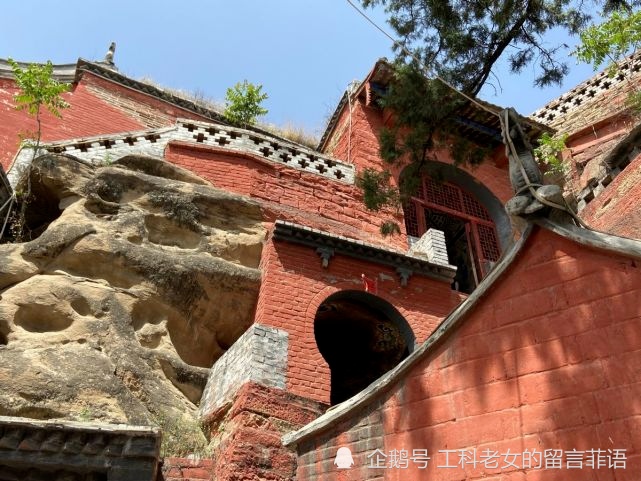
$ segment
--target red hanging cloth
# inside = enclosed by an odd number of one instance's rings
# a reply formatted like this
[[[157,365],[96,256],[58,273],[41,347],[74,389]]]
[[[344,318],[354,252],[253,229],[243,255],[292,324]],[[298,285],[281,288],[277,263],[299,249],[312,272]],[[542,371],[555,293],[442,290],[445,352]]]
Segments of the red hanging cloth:
[[[365,276],[364,272],[361,277],[362,277],[364,289],[366,293],[367,292],[376,295],[377,293],[377,278],[371,279]]]

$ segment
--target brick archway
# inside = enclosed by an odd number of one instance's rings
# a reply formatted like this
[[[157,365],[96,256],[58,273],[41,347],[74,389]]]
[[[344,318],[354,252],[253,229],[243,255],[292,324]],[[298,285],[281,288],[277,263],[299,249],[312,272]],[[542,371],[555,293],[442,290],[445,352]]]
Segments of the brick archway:
[[[436,162],[432,162],[426,172],[422,175],[416,192],[403,206],[407,235],[417,239],[430,229],[436,229],[444,232],[450,263],[457,266],[458,271],[452,286],[455,290],[469,294],[490,271],[499,258],[511,231],[506,228],[506,215],[502,206],[489,190],[479,183],[470,178],[468,174],[450,165],[440,165]]]
[[[399,277],[393,268],[338,254],[332,257],[327,267],[323,267],[318,254],[308,247],[280,241],[275,243],[269,243],[263,254],[262,264],[265,270],[261,286],[255,319],[256,323],[284,330],[288,335],[288,351],[286,389],[290,393],[329,404],[331,379],[329,366],[317,348],[314,332],[314,321],[318,308],[329,296],[344,290],[363,290],[362,274],[371,279],[378,278],[378,297],[392,305],[409,324],[418,342],[423,342],[433,331],[442,319],[462,300],[461,296],[449,288],[449,283],[427,276],[413,275],[407,286],[401,286]]]
[[[390,303],[381,298],[363,291],[351,290],[341,290],[327,297],[318,305],[314,317],[314,339],[319,353],[323,358],[330,371],[330,401],[332,405],[342,402],[356,394],[395,366],[413,351],[415,343],[415,336],[408,322]]]

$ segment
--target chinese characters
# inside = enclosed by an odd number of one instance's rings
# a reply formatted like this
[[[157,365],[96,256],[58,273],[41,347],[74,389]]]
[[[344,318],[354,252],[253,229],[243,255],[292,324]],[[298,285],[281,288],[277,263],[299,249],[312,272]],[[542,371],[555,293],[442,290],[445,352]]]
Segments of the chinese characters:
[[[451,450],[439,450],[433,461],[426,449],[413,449],[411,453],[404,449],[392,449],[387,454],[378,449],[367,456],[368,468],[379,469],[406,469],[410,467],[421,469],[426,469],[429,462],[436,463],[436,468],[457,468],[464,469],[469,466],[491,469],[596,469],[604,468],[615,469],[626,469],[626,449],[592,449],[581,451],[574,449],[565,452],[560,449],[552,449],[540,450],[534,449],[521,452],[513,452],[509,449],[502,453],[489,449],[479,450],[473,449]]]

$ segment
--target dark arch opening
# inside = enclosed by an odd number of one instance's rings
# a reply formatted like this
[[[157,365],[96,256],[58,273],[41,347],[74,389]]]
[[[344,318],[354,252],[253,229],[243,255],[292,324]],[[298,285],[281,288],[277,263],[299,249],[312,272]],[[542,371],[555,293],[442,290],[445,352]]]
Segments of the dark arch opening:
[[[342,402],[356,394],[395,366],[414,350],[415,337],[408,323],[393,306],[379,297],[360,291],[341,291],[327,298],[318,308],[314,324],[315,339],[319,350],[329,365],[331,373],[331,388],[330,401],[332,405]]]
[[[23,240],[32,240],[40,236],[54,220],[60,217],[62,211],[59,207],[60,200],[57,194],[39,178],[37,178],[37,169],[32,173],[31,186],[31,197],[27,199],[28,205],[25,214],[25,227],[24,231],[27,238]]]
[[[17,201],[14,205],[5,234],[10,242],[24,242],[36,239],[43,233],[52,222],[59,218],[62,213],[59,204],[61,199],[55,187],[54,188],[44,171],[55,167],[55,158],[46,154],[35,159],[32,163],[33,167],[28,171],[30,176],[30,190],[27,197],[28,179],[24,175],[16,188],[16,193],[22,191],[22,195],[17,195]],[[21,215],[24,210],[24,217]]]
[[[470,293],[491,269],[498,260],[502,251],[506,249],[513,240],[511,224],[502,204],[490,190],[468,173],[452,165],[429,160],[419,174],[411,169],[405,169],[401,175],[420,175],[418,191],[404,205],[405,222],[408,235],[414,237],[421,237],[430,227],[444,232],[449,262],[457,267],[457,274],[451,286],[458,291]]]

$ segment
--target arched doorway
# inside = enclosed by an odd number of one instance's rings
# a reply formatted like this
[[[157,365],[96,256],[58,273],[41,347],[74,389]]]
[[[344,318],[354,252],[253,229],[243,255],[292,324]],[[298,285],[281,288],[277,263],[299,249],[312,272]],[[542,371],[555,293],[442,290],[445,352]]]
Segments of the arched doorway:
[[[379,297],[360,291],[341,291],[327,298],[319,307],[315,316],[314,327],[315,338],[320,352],[329,365],[331,373],[331,388],[330,401],[332,405],[342,402],[361,391],[386,372],[393,368],[414,349],[415,338],[408,323],[394,307]]]
[[[423,175],[417,192],[404,206],[405,220],[407,235],[419,238],[431,227],[444,232],[450,264],[457,266],[457,273],[453,283],[453,288],[462,292],[470,293],[489,272],[500,257],[502,250],[501,245],[509,241],[511,230],[507,217],[500,202],[484,187],[461,170],[449,165],[432,165],[427,174]]]

